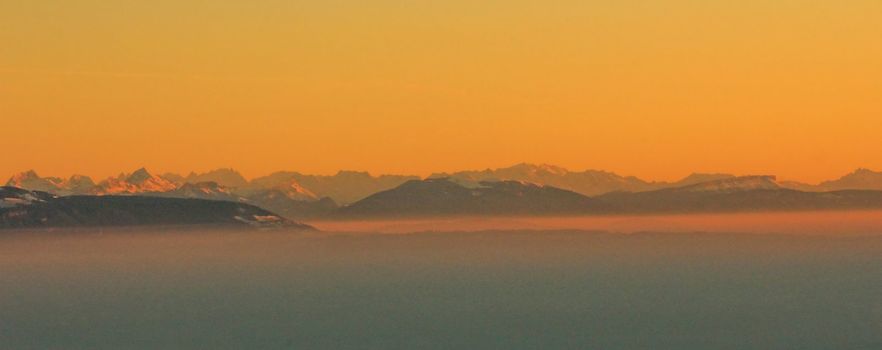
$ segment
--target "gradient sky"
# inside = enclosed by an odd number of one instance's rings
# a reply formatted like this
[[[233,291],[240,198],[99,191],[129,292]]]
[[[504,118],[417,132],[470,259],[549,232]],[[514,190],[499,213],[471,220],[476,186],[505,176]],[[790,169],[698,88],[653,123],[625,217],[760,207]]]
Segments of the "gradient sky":
[[[576,170],[594,168],[659,180],[680,178],[691,172],[774,173],[791,180],[816,181],[839,176],[859,166],[882,170],[882,1],[709,0],[621,1],[328,0],[316,1],[276,0],[206,1],[0,0],[0,118],[3,142],[0,176],[32,168],[45,175],[80,173],[102,177],[143,166],[159,172],[235,167],[250,177],[282,169],[331,174],[340,169],[367,170],[376,173],[416,173],[505,166],[520,162],[553,163]]]

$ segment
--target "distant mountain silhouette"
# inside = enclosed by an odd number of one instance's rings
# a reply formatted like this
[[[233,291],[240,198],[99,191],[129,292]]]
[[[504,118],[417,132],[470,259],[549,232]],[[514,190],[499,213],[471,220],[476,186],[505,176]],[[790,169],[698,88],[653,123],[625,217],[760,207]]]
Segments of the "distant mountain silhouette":
[[[774,176],[745,176],[741,177],[725,177],[714,180],[698,182],[683,186],[671,188],[670,191],[677,192],[710,193],[731,193],[758,190],[777,190],[781,189]]]
[[[172,183],[179,186],[182,185],[187,182],[185,177],[175,173],[163,173],[165,174],[157,175],[161,178]]]
[[[493,193],[494,183],[519,183],[524,186],[571,191],[595,199],[597,205],[605,205],[610,212],[751,210],[749,201],[753,200],[756,208],[854,208],[874,206],[874,194],[861,192],[867,190],[882,190],[882,173],[859,169],[838,179],[814,185],[788,181],[778,181],[772,177],[737,177],[731,174],[695,173],[675,182],[651,182],[603,171],[590,170],[575,172],[556,166],[524,163],[505,168],[430,175],[425,182],[414,176],[385,175],[373,176],[365,172],[342,171],[332,176],[308,175],[296,172],[279,172],[249,181],[234,169],[219,169],[200,174],[192,173],[185,177],[174,174],[154,175],[143,168],[95,183],[90,177],[78,175],[65,179],[54,177],[41,177],[33,170],[11,176],[6,185],[65,196],[70,195],[132,195],[219,200],[247,203],[265,208],[291,219],[307,219],[360,211],[370,211],[362,200],[403,185],[423,182],[437,186],[436,180],[444,179],[441,185],[453,184],[466,190]],[[448,205],[476,209],[475,216],[495,211],[517,213],[517,204],[498,203],[498,209],[471,206],[470,201],[453,201]],[[593,213],[602,211],[600,207],[557,208],[534,208],[523,212]],[[821,197],[800,194],[796,192],[829,193]],[[417,209],[401,208],[402,213]],[[758,187],[747,190],[748,183]],[[338,203],[348,207],[337,210]],[[435,210],[451,212],[455,209]],[[720,194],[710,189],[723,190]],[[745,203],[726,202],[739,200]],[[725,188],[737,190],[725,192]],[[432,211],[427,207],[419,210]],[[665,200],[672,201],[663,206]]]
[[[377,218],[468,215],[535,215],[687,213],[765,211],[837,210],[882,208],[882,191],[857,190],[824,192],[804,192],[781,187],[773,176],[733,177],[672,188],[640,192],[615,192],[593,197],[589,197],[573,192],[557,188],[516,181],[483,182],[478,186],[465,186],[447,178],[437,178],[420,181],[410,181],[395,189],[378,193],[358,202],[340,208],[335,215],[346,218]]]
[[[826,191],[845,190],[861,190],[865,189],[878,190],[882,190],[882,172],[877,172],[866,169],[858,169],[836,180],[822,182],[822,183],[817,186]]]
[[[196,199],[167,198],[134,196],[77,196],[57,197],[48,193],[29,191],[11,187],[0,187],[0,228],[86,227],[150,226],[159,225],[215,225],[265,228],[269,227],[299,229],[309,229],[309,226],[287,220],[273,213],[254,206],[242,203]]]
[[[63,195],[91,193],[95,188],[95,184],[90,177],[79,175],[74,175],[67,179],[63,179],[55,177],[41,177],[33,170],[29,170],[12,176],[7,182],[6,186],[14,187],[38,191],[43,191]]]
[[[271,181],[261,182],[257,181],[253,182],[244,188],[237,189],[238,193],[248,196],[269,191],[277,192],[292,200],[309,201],[318,200],[319,196],[303,186],[299,181],[294,178],[288,178],[284,179],[278,179],[278,181]]]
[[[711,174],[703,173],[694,173],[678,181],[671,183],[660,182],[655,185],[656,189],[667,188],[680,187],[713,181],[736,178],[736,176],[731,174],[715,173]]]
[[[818,184],[810,184],[793,181],[783,181],[778,183],[783,187],[802,191],[813,192],[824,192],[844,190],[882,190],[882,172],[878,172],[861,168],[834,180],[824,181]]]
[[[249,184],[250,188],[266,189],[281,186],[290,186],[294,183],[307,190],[317,198],[328,197],[338,203],[351,203],[375,193],[393,188],[411,180],[420,179],[415,176],[407,176],[391,175],[373,176],[366,172],[341,171],[332,176],[314,175],[307,175],[296,172],[279,172],[263,177],[253,179]]]
[[[338,203],[346,204],[354,202],[375,193],[393,188],[407,181],[421,179],[417,176],[395,175],[373,176],[365,172],[341,171],[332,176],[303,174],[298,172],[278,172],[249,181],[234,169],[218,169],[199,174],[192,173],[186,177],[171,173],[155,176],[142,168],[131,173],[109,178],[96,184],[87,176],[75,175],[68,179],[53,177],[40,177],[33,170],[13,175],[5,185],[66,195],[77,194],[148,194],[171,191],[187,183],[214,182],[240,195],[245,195],[262,190],[289,188],[289,194],[300,200],[318,200],[324,197],[329,197]],[[475,187],[486,181],[523,181],[570,190],[589,196],[594,196],[612,192],[644,192],[736,177],[732,174],[712,173],[694,173],[680,180],[672,182],[647,181],[631,176],[624,176],[600,170],[572,171],[556,166],[524,163],[505,168],[432,174],[427,178],[447,178],[466,187]],[[864,169],[859,169],[840,178],[815,185],[791,181],[778,181],[781,187],[803,191],[819,192],[841,190],[882,190],[882,173]]]
[[[73,175],[68,179],[64,181],[60,184],[61,190],[59,190],[59,194],[65,195],[74,194],[83,194],[92,193],[96,189],[96,184],[90,177],[82,175]]]
[[[778,184],[773,176],[745,176],[700,183],[688,186],[636,193],[615,192],[594,198],[609,206],[614,213],[681,213],[714,212],[772,211],[781,211],[882,208],[882,192],[865,190],[822,192],[807,192],[785,188]]]
[[[156,194],[156,196],[183,198],[192,198],[241,202],[246,201],[246,198],[234,194],[232,190],[226,187],[222,186],[215,182],[200,182],[198,183],[185,183],[173,190]]]
[[[45,178],[40,177],[33,169],[28,171],[13,175],[7,182],[6,186],[11,186],[30,189],[36,191],[44,191],[48,192],[57,191],[62,183],[62,179],[53,177]]]
[[[375,177],[365,172],[342,171],[332,176],[306,175],[294,172],[281,172],[248,181],[233,169],[219,169],[200,174],[192,173],[186,177],[175,174],[152,175],[147,169],[142,168],[129,173],[125,173],[104,180],[97,184],[87,177],[76,175],[67,180],[56,178],[43,178],[33,171],[15,174],[6,185],[48,192],[59,195],[132,195],[236,201],[253,204],[276,211],[290,218],[303,219],[325,214],[336,209],[338,200],[345,203],[357,200],[377,192],[395,187],[417,177],[409,176],[384,175]]]
[[[335,215],[342,217],[405,217],[463,215],[526,215],[571,214],[582,213],[598,207],[596,201],[580,194],[566,190],[524,182],[513,181],[485,182],[473,187],[466,187],[447,178],[434,178],[423,180],[411,180],[394,189],[377,193],[350,205],[341,207]]]
[[[272,211],[290,219],[300,220],[317,218],[326,216],[334,212],[339,207],[332,199],[328,197],[312,200],[299,200],[291,197],[284,191],[269,189],[250,193],[246,199],[247,202]]]
[[[522,163],[511,167],[478,171],[462,171],[451,174],[443,173],[432,174],[428,178],[449,178],[453,181],[467,187],[474,186],[483,181],[502,181],[506,180],[523,181],[565,189],[580,193],[587,196],[593,196],[613,192],[641,192],[674,187],[680,187],[698,183],[736,177],[735,175],[727,174],[712,174],[694,173],[676,182],[650,182],[631,176],[622,176],[611,172],[596,170],[590,170],[574,172],[561,167],[544,164],[540,165],[534,164]]]
[[[655,185],[635,177],[625,177],[609,172],[594,170],[588,170],[580,172],[573,172],[560,167],[549,165],[538,165],[523,163],[508,168],[488,169],[481,171],[462,171],[451,174],[443,173],[432,174],[429,178],[448,178],[467,187],[476,186],[482,182],[489,181],[504,181],[509,180],[522,181],[551,186],[576,192],[589,196],[616,191],[628,191],[635,192],[656,189]]]
[[[205,173],[198,174],[192,173],[180,181],[185,183],[189,183],[193,184],[205,182],[213,182],[228,188],[241,188],[248,185],[248,180],[243,177],[239,172],[233,169],[225,168],[213,170]]]
[[[323,216],[335,210],[337,206],[333,200],[327,197],[319,199],[310,193],[304,194],[299,187],[285,187],[266,189],[238,190],[222,186],[214,182],[201,182],[196,184],[190,183],[185,183],[175,190],[153,195],[157,196],[183,198],[194,198],[240,202],[254,205],[277,213],[289,219],[305,219]]]

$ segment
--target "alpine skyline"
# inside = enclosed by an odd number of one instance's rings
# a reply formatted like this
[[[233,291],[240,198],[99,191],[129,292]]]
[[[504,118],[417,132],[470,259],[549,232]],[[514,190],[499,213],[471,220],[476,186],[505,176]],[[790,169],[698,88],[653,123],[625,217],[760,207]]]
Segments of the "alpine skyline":
[[[882,169],[878,131],[882,129],[882,67],[882,27],[873,15],[882,12],[879,1],[814,2],[792,1],[657,1],[639,2],[558,1],[551,4],[525,0],[417,2],[381,1],[204,1],[0,1],[0,120],[4,125],[3,144],[21,149],[4,152],[0,175],[34,168],[47,175],[82,173],[101,178],[144,166],[158,172],[206,171],[218,166],[234,167],[250,178],[284,168],[329,176],[341,168],[425,176],[434,172],[503,167],[520,162],[557,164],[570,169],[598,169],[670,182],[692,173],[777,174],[780,178],[810,183],[830,179],[858,168]]]

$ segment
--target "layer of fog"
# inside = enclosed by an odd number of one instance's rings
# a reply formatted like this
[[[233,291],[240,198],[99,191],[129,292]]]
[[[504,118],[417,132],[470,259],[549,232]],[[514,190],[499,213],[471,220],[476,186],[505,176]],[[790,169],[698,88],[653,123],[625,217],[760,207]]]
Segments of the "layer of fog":
[[[40,348],[90,349],[99,348],[285,348],[333,349],[448,348],[549,349],[593,348],[614,349],[874,348],[882,343],[882,236],[639,233],[625,234],[579,231],[499,231],[394,235],[261,232],[142,232],[17,233],[0,235],[0,345],[17,349]]]

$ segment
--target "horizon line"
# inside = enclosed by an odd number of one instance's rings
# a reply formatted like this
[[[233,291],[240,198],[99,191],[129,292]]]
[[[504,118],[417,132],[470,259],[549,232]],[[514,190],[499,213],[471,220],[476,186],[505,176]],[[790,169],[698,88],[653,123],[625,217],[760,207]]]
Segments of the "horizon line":
[[[372,177],[391,176],[416,177],[422,180],[430,178],[436,175],[444,174],[451,175],[462,172],[472,172],[495,171],[521,166],[546,167],[551,167],[560,169],[570,173],[597,172],[607,173],[626,178],[635,178],[648,183],[666,183],[680,181],[694,175],[729,175],[738,177],[753,176],[774,176],[778,182],[793,182],[810,185],[817,185],[829,181],[835,180],[847,175],[854,174],[863,170],[876,173],[880,172],[867,167],[859,166],[835,178],[816,181],[806,181],[783,178],[773,173],[739,173],[720,171],[712,171],[706,172],[694,171],[674,179],[661,180],[651,179],[633,175],[624,175],[615,171],[593,168],[589,168],[582,170],[573,170],[565,167],[547,163],[538,163],[520,162],[509,166],[501,167],[487,167],[479,169],[469,169],[450,171],[437,171],[427,174],[387,173],[383,172],[377,173],[365,170],[341,169],[334,172],[316,172],[312,173],[295,170],[277,170],[261,175],[248,177],[234,167],[224,166],[213,168],[201,172],[193,170],[183,172],[167,171],[153,172],[146,166],[140,166],[133,170],[118,172],[114,175],[102,176],[96,176],[73,172],[67,175],[45,175],[33,168],[12,173],[3,180],[3,185],[16,176],[22,174],[33,172],[41,178],[56,178],[67,179],[73,176],[86,176],[96,182],[102,181],[107,179],[130,175],[140,170],[146,170],[149,174],[162,177],[170,175],[177,175],[185,178],[193,174],[200,175],[219,170],[231,170],[243,177],[246,181],[250,182],[256,179],[279,173],[296,173],[307,176],[336,176],[342,173],[363,173]]]

